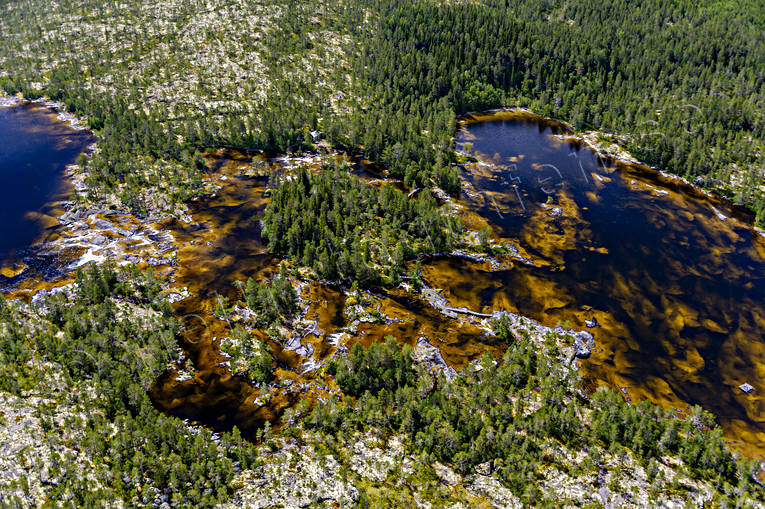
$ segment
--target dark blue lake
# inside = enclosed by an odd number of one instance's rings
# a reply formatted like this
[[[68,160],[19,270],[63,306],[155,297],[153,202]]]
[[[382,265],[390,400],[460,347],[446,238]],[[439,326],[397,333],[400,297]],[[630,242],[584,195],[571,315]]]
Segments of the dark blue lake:
[[[68,198],[71,188],[65,173],[66,166],[74,162],[79,154],[95,141],[93,135],[85,130],[75,130],[65,123],[58,120],[55,111],[38,104],[22,104],[11,107],[0,107],[0,177],[3,183],[0,187],[0,264],[6,273],[19,263],[28,247],[42,239],[48,229],[55,225],[55,216],[58,212],[57,202]]]

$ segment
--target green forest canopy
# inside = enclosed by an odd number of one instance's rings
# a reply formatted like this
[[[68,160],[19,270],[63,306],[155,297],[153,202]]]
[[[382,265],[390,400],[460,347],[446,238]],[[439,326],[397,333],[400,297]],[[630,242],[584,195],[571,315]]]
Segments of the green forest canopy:
[[[457,115],[467,111],[504,106],[524,106],[583,128],[615,132],[632,152],[646,162],[721,189],[763,214],[763,136],[765,108],[765,51],[763,9],[757,0],[735,3],[650,0],[638,3],[621,0],[567,2],[524,0],[516,2],[346,1],[329,6],[319,3],[310,7],[294,0],[271,2],[282,14],[258,37],[236,42],[265,56],[268,91],[250,107],[209,110],[205,94],[236,94],[256,78],[247,76],[240,83],[201,87],[198,97],[189,97],[188,115],[169,117],[160,102],[145,110],[130,105],[146,104],[146,87],[126,77],[119,90],[97,90],[80,86],[84,79],[98,80],[126,67],[133,68],[162,41],[169,47],[164,66],[185,60],[180,32],[170,32],[160,41],[125,42],[119,50],[90,43],[86,32],[77,46],[58,34],[57,15],[74,14],[92,22],[134,18],[144,24],[158,22],[141,15],[138,3],[80,2],[76,11],[66,5],[51,9],[39,0],[6,1],[3,31],[0,85],[8,92],[23,92],[28,96],[46,94],[90,118],[91,126],[102,133],[102,153],[90,164],[94,189],[127,181],[133,186],[154,185],[131,171],[133,155],[174,159],[194,174],[193,153],[215,144],[284,150],[310,148],[309,129],[322,128],[333,143],[361,151],[413,185],[435,184],[454,191],[454,154],[451,140]],[[315,75],[293,63],[308,55],[332,55],[341,52],[336,69]],[[244,0],[234,16],[255,16],[261,4]],[[115,23],[111,29],[115,38],[129,28]],[[194,20],[193,2],[179,19]],[[191,174],[177,185],[195,188]],[[30,40],[37,51],[23,50]]]
[[[276,19],[256,34],[224,20],[206,28],[205,44],[187,45],[178,27],[217,10],[241,20],[259,17],[264,2],[240,0],[232,11],[206,1],[162,2],[163,10],[152,10],[150,2],[87,0],[54,4],[40,0],[0,1],[0,88],[29,97],[47,95],[86,118],[99,136],[99,152],[87,162],[92,196],[121,187],[123,202],[134,202],[134,191],[166,183],[181,202],[200,189],[201,150],[223,145],[284,151],[313,148],[309,131],[320,128],[335,146],[348,148],[385,165],[410,185],[456,189],[452,136],[459,113],[502,106],[524,106],[583,128],[614,132],[642,160],[704,183],[729,188],[734,197],[765,214],[762,190],[765,100],[765,12],[760,1],[726,2],[587,0],[575,3],[532,0],[447,3],[385,0],[301,3],[294,0],[266,2]],[[59,402],[83,409],[70,423],[82,431],[73,445],[92,456],[92,479],[81,481],[74,464],[62,460],[52,471],[51,499],[68,497],[71,504],[85,506],[121,498],[135,505],[153,488],[182,506],[208,506],[229,498],[236,470],[253,466],[256,451],[234,431],[216,441],[209,431],[192,432],[179,420],[156,412],[145,389],[178,353],[175,336],[180,325],[162,303],[147,315],[129,307],[158,302],[159,287],[149,274],[107,267],[78,274],[74,296],[47,296],[33,325],[20,306],[0,300],[4,340],[0,346],[0,365],[11,375],[0,379],[1,390],[22,396],[47,376],[37,366],[49,361],[60,372],[66,391],[58,391]],[[699,477],[713,480],[730,493],[755,491],[747,462],[734,459],[707,415],[695,410],[691,420],[668,419],[664,412],[650,404],[627,406],[614,393],[600,393],[588,404],[580,403],[560,379],[559,366],[540,355],[528,338],[507,338],[512,347],[498,365],[489,362],[451,383],[414,376],[409,352],[389,343],[367,349],[357,347],[334,367],[341,388],[359,399],[316,406],[308,424],[327,433],[381,427],[408,435],[413,447],[465,469],[486,460],[498,460],[502,480],[523,496],[544,457],[539,443],[553,437],[574,449],[594,444],[630,447],[649,467],[665,451],[683,458]],[[411,201],[393,188],[373,189],[336,170],[317,177],[302,176],[275,192],[266,220],[270,248],[315,268],[323,276],[373,284],[384,277],[396,280],[395,266],[417,253],[449,249],[453,227],[438,212],[428,192]],[[244,65],[259,53],[265,69],[233,83],[205,74],[216,62],[191,66],[188,52],[205,56],[211,47],[235,47],[234,58]],[[152,87],[177,81],[182,72],[197,84],[192,95],[152,100]],[[326,66],[340,50],[336,69],[300,67],[310,55]],[[537,411],[525,411],[522,397],[535,394],[544,402]],[[249,292],[252,307],[268,312],[259,300],[268,294],[256,288]],[[141,172],[156,162],[169,163],[150,176]],[[262,96],[257,93],[257,79],[270,83]],[[79,24],[76,38],[62,28]],[[378,242],[361,245],[362,232]],[[45,438],[53,440],[58,432],[51,427]],[[589,424],[577,415],[590,410]],[[372,362],[373,372],[358,370]],[[242,105],[230,104],[243,94]]]
[[[349,282],[357,281],[363,287],[372,287],[382,282],[395,283],[399,278],[403,262],[421,253],[439,253],[450,252],[461,235],[462,226],[457,219],[441,213],[435,198],[426,190],[414,198],[388,185],[374,187],[349,174],[345,168],[328,165],[317,176],[311,176],[303,168],[295,179],[289,180],[274,191],[265,213],[263,236],[271,252],[287,256],[302,265],[313,269],[322,278]]]
[[[761,487],[752,479],[751,470],[756,464],[732,455],[711,415],[695,406],[684,419],[677,419],[673,412],[646,401],[634,405],[626,403],[618,392],[601,388],[587,402],[575,396],[569,375],[546,349],[525,336],[513,341],[499,363],[487,353],[479,364],[464,370],[451,382],[441,375],[431,378],[421,366],[413,367],[410,348],[399,344],[392,338],[366,348],[357,343],[348,355],[328,366],[343,391],[358,398],[317,404],[306,421],[309,426],[327,433],[346,434],[353,430],[384,429],[407,436],[410,450],[453,465],[461,474],[468,474],[477,465],[488,462],[506,485],[527,505],[536,506],[540,498],[536,483],[540,478],[541,465],[553,461],[548,454],[551,440],[556,440],[573,450],[582,450],[592,461],[599,462],[596,447],[601,446],[613,451],[625,446],[635,454],[652,479],[656,476],[658,463],[663,455],[680,456],[696,478],[711,480],[723,492],[740,495],[748,492],[754,497],[762,497]]]
[[[163,497],[177,507],[210,507],[228,498],[232,492],[231,483],[237,468],[244,468],[256,460],[255,448],[244,440],[236,429],[217,440],[207,429],[192,429],[179,419],[157,412],[146,391],[168,363],[177,359],[179,352],[176,335],[181,325],[172,314],[172,306],[161,297],[161,288],[150,271],[140,271],[134,265],[118,269],[106,263],[78,272],[72,298],[62,293],[46,297],[36,305],[33,313],[17,301],[6,301],[0,294],[0,328],[4,332],[0,346],[0,361],[4,374],[0,379],[0,390],[20,396],[43,391],[53,404],[40,406],[40,418],[46,423],[44,441],[50,448],[51,465],[47,472],[50,482],[46,492],[50,500],[72,507],[106,507],[120,499],[130,506],[148,505]],[[60,442],[87,454],[89,471],[85,472],[73,458],[59,455]],[[59,406],[70,410],[65,437],[53,419]],[[13,500],[0,491],[0,501],[18,507],[28,506],[28,500]],[[17,487],[29,497],[29,484],[24,476]]]

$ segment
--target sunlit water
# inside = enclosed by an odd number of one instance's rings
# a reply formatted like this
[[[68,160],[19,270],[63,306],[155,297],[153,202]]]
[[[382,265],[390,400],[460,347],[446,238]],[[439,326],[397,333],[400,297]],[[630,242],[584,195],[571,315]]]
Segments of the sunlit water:
[[[566,324],[582,330],[587,319],[596,318],[601,326],[592,329],[598,343],[591,358],[579,364],[591,385],[606,384],[623,389],[629,399],[649,398],[665,405],[679,407],[699,403],[714,413],[736,445],[755,455],[765,451],[763,335],[765,328],[765,239],[750,228],[746,213],[646,168],[601,160],[585,147],[557,139],[552,126],[533,118],[496,119],[465,125],[458,137],[459,147],[469,142],[482,163],[466,165],[462,172],[464,191],[457,201],[468,224],[489,224],[495,241],[515,244],[527,262],[506,258],[500,270],[461,259],[440,258],[424,264],[424,277],[431,286],[440,288],[453,305],[463,305],[475,311],[509,310],[538,320],[547,325]],[[176,284],[189,287],[194,295],[176,306],[187,327],[180,342],[196,367],[196,376],[179,382],[173,369],[160,378],[150,392],[159,409],[224,430],[236,425],[250,433],[303,398],[315,399],[299,387],[315,378],[313,372],[304,372],[305,359],[276,341],[268,340],[276,359],[279,384],[289,388],[277,391],[265,407],[254,403],[259,393],[240,377],[232,377],[216,343],[230,332],[227,324],[211,317],[218,294],[238,299],[233,283],[251,276],[262,279],[277,271],[278,260],[269,255],[260,241],[259,219],[267,202],[263,192],[266,179],[238,176],[237,167],[253,162],[249,155],[220,157],[231,177],[215,198],[201,200],[190,207],[197,226],[169,223],[179,245]],[[7,184],[0,189],[0,256],[5,270],[33,260],[28,247],[55,232],[55,202],[69,194],[63,170],[93,139],[55,120],[55,114],[41,106],[28,106],[0,109],[0,170]],[[382,312],[395,319],[388,324],[363,324],[352,340],[368,344],[389,334],[410,345],[422,337],[439,346],[448,364],[459,367],[488,351],[498,354],[500,349],[477,328],[442,316],[427,304],[400,290],[381,291]],[[314,302],[306,316],[317,320],[317,331],[302,340],[313,345],[313,360],[320,363],[334,351],[327,336],[346,325],[342,310],[344,295],[335,288],[312,284],[303,294]],[[737,388],[746,381],[756,388],[748,395]]]
[[[25,265],[34,264],[37,260],[31,254],[30,246],[45,236],[48,231],[56,225],[57,201],[68,197],[70,186],[65,175],[65,166],[74,162],[76,158],[93,140],[93,136],[86,131],[78,131],[57,120],[54,111],[37,104],[23,104],[12,107],[0,107],[0,186],[0,264],[3,269],[0,285],[12,280]]]
[[[465,125],[458,136],[458,146],[472,148],[481,160],[492,165],[465,166],[465,201],[490,224],[496,237],[514,241],[538,266],[516,263],[509,270],[491,271],[463,261],[441,260],[428,267],[429,283],[446,289],[452,301],[477,310],[508,309],[552,325],[568,320],[573,328],[585,328],[585,319],[596,318],[602,327],[593,329],[598,346],[590,360],[582,363],[583,371],[594,383],[623,387],[630,399],[648,398],[669,406],[686,407],[686,403],[700,404],[717,415],[728,436],[744,441],[739,446],[757,454],[765,450],[765,346],[765,239],[748,225],[751,218],[731,205],[710,198],[681,182],[670,180],[647,168],[600,160],[590,149],[559,140],[551,128],[537,120],[502,118]],[[756,390],[748,396],[737,387],[748,381]]]
[[[424,263],[424,276],[430,285],[442,289],[451,303],[479,311],[505,309],[529,316],[551,326],[568,321],[573,328],[584,329],[586,319],[596,318],[601,326],[593,329],[598,345],[590,359],[579,364],[590,383],[622,387],[631,399],[648,398],[666,405],[684,408],[689,403],[699,403],[717,414],[728,435],[744,441],[736,445],[755,455],[762,449],[761,380],[763,314],[763,239],[749,228],[746,215],[683,184],[665,179],[651,170],[601,161],[589,150],[554,138],[551,128],[529,119],[469,125],[459,136],[460,144],[469,140],[485,165],[467,165],[462,175],[465,191],[458,201],[465,212],[491,225],[495,240],[515,243],[534,266],[508,258],[504,269],[492,270],[488,264],[445,258]],[[231,177],[215,198],[192,206],[193,215],[204,229],[175,233],[184,246],[179,253],[178,283],[189,286],[195,296],[178,306],[189,327],[183,341],[198,370],[194,379],[178,383],[171,372],[162,377],[152,391],[157,406],[175,414],[225,429],[234,424],[251,433],[300,399],[311,397],[293,389],[315,377],[302,371],[304,358],[269,340],[277,359],[279,384],[293,380],[295,384],[261,408],[253,402],[257,395],[244,380],[230,375],[213,339],[228,335],[227,326],[210,316],[217,294],[237,299],[233,281],[275,272],[278,260],[269,256],[260,241],[258,221],[267,201],[262,194],[265,179]],[[389,334],[410,345],[423,336],[439,347],[448,363],[457,367],[499,348],[474,327],[444,317],[427,304],[401,291],[381,291],[382,311],[396,320],[388,324],[364,324],[351,340],[369,344]],[[341,309],[344,295],[329,287],[314,284],[306,297],[315,301],[308,315],[316,318],[320,332],[302,341],[314,345],[313,359],[320,363],[333,352],[327,336],[346,325]],[[746,381],[757,387],[749,396],[737,388]],[[231,170],[250,161],[221,159]]]

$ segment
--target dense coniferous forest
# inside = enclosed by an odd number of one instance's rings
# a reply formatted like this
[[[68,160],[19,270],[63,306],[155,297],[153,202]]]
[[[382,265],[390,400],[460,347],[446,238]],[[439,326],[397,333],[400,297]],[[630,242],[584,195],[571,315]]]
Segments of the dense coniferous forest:
[[[247,492],[304,475],[288,473],[311,462],[334,490],[340,483],[332,471],[363,486],[357,438],[397,439],[406,459],[455,470],[465,481],[480,471],[528,505],[538,504],[551,470],[565,470],[570,479],[599,476],[607,469],[604,456],[637,462],[652,493],[692,491],[676,471],[707,484],[709,500],[724,505],[764,500],[756,463],[731,453],[711,415],[694,406],[682,415],[646,402],[628,404],[618,392],[599,390],[588,396],[560,349],[573,347],[562,334],[521,335],[509,315],[500,316],[479,340],[505,354],[484,357],[455,373],[426,337],[391,337],[368,347],[339,343],[362,319],[319,339],[319,313],[311,333],[289,330],[297,344],[313,333],[330,360],[291,367],[299,355],[274,339],[303,317],[294,282],[297,278],[341,282],[339,312],[371,315],[395,329],[401,318],[383,314],[376,290],[408,280],[416,291],[424,285],[420,258],[464,247],[462,223],[440,207],[444,194],[460,191],[460,160],[453,141],[458,117],[468,112],[506,107],[526,108],[618,142],[641,160],[723,193],[755,211],[758,223],[765,225],[765,15],[761,0],[724,1],[528,0],[510,1],[355,0],[303,2],[296,0],[81,1],[51,4],[40,0],[0,1],[0,90],[27,98],[48,97],[84,118],[98,138],[96,151],[77,160],[86,174],[84,200],[166,219],[173,207],[206,192],[207,155],[221,147],[284,152],[341,150],[379,164],[401,182],[365,182],[338,164],[325,164],[315,175],[302,168],[272,187],[263,219],[262,237],[270,252],[290,260],[271,281],[238,283],[243,301],[230,309],[222,296],[213,315],[228,319],[235,308],[247,318],[231,320],[221,347],[230,357],[214,367],[249,390],[242,408],[284,426],[273,435],[269,425],[244,439],[237,428],[218,433],[157,411],[147,393],[161,374],[171,374],[182,358],[177,336],[182,327],[164,293],[167,283],[148,271],[106,264],[79,271],[73,284],[27,303],[0,299],[0,398],[14,397],[32,409],[46,460],[24,466],[40,479],[22,477],[2,486],[0,505],[32,505],[38,500],[76,507],[127,506],[215,507]],[[497,254],[488,226],[477,236],[482,252]],[[479,313],[467,311],[462,326],[478,328]],[[364,492],[347,498],[362,507],[370,506]],[[392,468],[396,491],[408,487]],[[210,383],[191,373],[189,387]],[[309,442],[315,454],[300,456]]]
[[[354,400],[317,405],[308,419],[309,426],[327,433],[346,433],[354,429],[383,429],[407,435],[413,450],[453,465],[463,474],[486,462],[525,503],[537,505],[540,494],[535,486],[540,465],[546,463],[546,448],[552,438],[575,450],[601,445],[610,450],[626,447],[635,453],[652,477],[658,472],[658,461],[662,455],[679,455],[699,478],[712,480],[726,492],[757,493],[759,488],[748,472],[754,466],[745,460],[736,460],[726,447],[719,428],[715,428],[712,416],[696,406],[683,421],[673,417],[672,413],[648,402],[630,406],[616,392],[601,389],[588,401],[581,400],[564,381],[569,375],[528,337],[524,336],[513,342],[499,363],[488,355],[449,383],[442,375],[433,378],[421,370],[415,374],[409,347],[403,348],[393,339],[366,349],[356,344],[348,356],[328,367],[344,392],[359,397]],[[597,464],[600,460],[597,454],[591,454],[589,460]],[[591,420],[586,423],[581,417],[587,413]]]
[[[292,316],[298,309],[297,295],[282,266],[282,273],[267,284],[257,282],[250,278],[241,287],[246,306],[253,314],[252,322],[256,326],[261,328],[273,325],[279,325],[283,320]]]
[[[238,324],[233,330],[230,337],[221,347],[222,352],[230,356],[230,365],[232,373],[245,375],[250,380],[256,383],[267,383],[273,379],[274,367],[274,360],[264,340],[255,338],[250,332]]]
[[[261,283],[249,278],[244,282],[240,281],[235,284],[241,292],[243,300],[237,304],[243,306],[247,315],[246,324],[262,330],[271,330],[289,324],[298,310],[298,296],[286,274],[285,265],[282,264],[280,274],[267,283]],[[260,383],[271,381],[274,371],[272,355],[264,341],[255,337],[241,324],[237,324],[230,336],[221,346],[222,351],[231,357],[230,365],[233,373],[244,373],[250,380]],[[225,299],[220,299],[218,313],[220,317],[228,316],[230,311],[222,305]]]
[[[424,1],[411,3],[384,0],[374,3],[378,15],[368,31],[369,43],[364,47],[355,69],[367,80],[367,93],[376,99],[375,107],[350,119],[352,131],[371,159],[382,159],[396,173],[420,171],[410,161],[442,162],[449,159],[448,139],[454,128],[454,113],[517,105],[573,124],[576,128],[602,130],[620,135],[628,148],[643,161],[700,182],[725,181],[732,175],[741,180],[735,199],[763,210],[765,107],[765,70],[764,11],[753,2],[731,3],[650,1],[637,4],[620,0],[605,2],[489,2],[448,4]],[[440,161],[436,149],[444,147]]]
[[[50,499],[75,507],[99,507],[122,499],[131,505],[160,505],[163,498],[177,506],[196,507],[210,506],[229,497],[234,470],[255,459],[254,449],[235,431],[216,441],[208,430],[192,430],[179,420],[157,412],[146,391],[169,362],[177,358],[179,351],[175,337],[180,325],[171,313],[171,306],[159,298],[159,286],[150,274],[133,269],[94,266],[78,274],[72,298],[59,293],[36,305],[33,311],[0,298],[0,324],[4,333],[0,348],[0,362],[5,374],[0,380],[0,390],[21,396],[42,390],[45,397],[53,397],[52,404],[42,407],[42,420],[55,461],[49,471],[39,473],[47,477]],[[65,423],[73,440],[67,447],[86,452],[90,463],[82,465],[72,457],[59,457],[58,447],[61,433],[55,420],[58,406],[70,415]],[[0,500],[12,506],[29,506],[30,498],[8,499],[3,494]],[[23,479],[13,487],[28,493],[28,482]],[[139,308],[138,304],[149,307],[149,313]],[[36,315],[34,321],[25,315],[31,312]]]
[[[54,397],[37,411],[53,463],[39,474],[46,479],[48,498],[77,507],[106,507],[119,500],[134,506],[210,507],[227,501],[241,485],[234,482],[236,473],[263,465],[265,451],[244,440],[236,429],[218,436],[156,411],[147,394],[148,387],[168,362],[179,356],[175,337],[179,324],[172,316],[153,275],[129,267],[118,270],[108,265],[79,272],[71,294],[61,293],[46,298],[33,308],[0,299],[0,323],[5,339],[0,346],[0,361],[7,370],[0,388],[10,394],[28,396],[30,391],[43,391]],[[666,455],[681,457],[695,478],[710,481],[727,500],[759,500],[763,494],[752,474],[757,463],[732,456],[711,416],[696,406],[683,419],[646,401],[630,406],[615,392],[600,390],[589,401],[576,392],[575,373],[555,359],[556,339],[551,331],[542,347],[525,334],[509,341],[509,348],[500,360],[487,355],[450,381],[412,363],[412,350],[393,339],[365,348],[356,343],[349,353],[330,362],[325,370],[348,396],[316,403],[301,425],[291,420],[282,437],[295,443],[311,439],[317,448],[346,443],[356,432],[404,435],[407,453],[450,464],[465,476],[475,468],[488,468],[523,501],[534,505],[538,500],[542,466],[556,462],[549,449],[552,440],[573,451],[584,450],[587,458],[571,472],[584,474],[602,467],[602,454],[634,454],[651,480],[664,475],[660,463]],[[2,499],[10,505],[27,506],[33,499],[27,477],[4,487],[18,494]],[[267,355],[251,366],[253,381],[266,382],[272,374],[271,357]],[[273,452],[278,446],[271,439],[264,450]],[[504,324],[495,323],[496,333],[504,334]],[[66,440],[61,439],[61,425],[68,427]],[[364,507],[368,498],[358,495],[357,503]]]
[[[285,255],[303,265],[314,269],[319,276],[328,280],[357,281],[363,287],[372,287],[384,281],[391,283],[399,280],[403,262],[421,253],[435,253],[450,252],[461,234],[459,221],[440,212],[435,198],[427,190],[413,198],[389,185],[373,187],[348,174],[347,168],[326,166],[319,175],[311,176],[304,168],[295,179],[286,182],[273,192],[265,214],[263,237],[272,252]]]

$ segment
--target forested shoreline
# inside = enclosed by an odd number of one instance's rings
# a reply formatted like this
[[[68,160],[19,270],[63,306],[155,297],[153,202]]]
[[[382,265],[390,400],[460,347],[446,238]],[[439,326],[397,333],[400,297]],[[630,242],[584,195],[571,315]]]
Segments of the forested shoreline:
[[[505,106],[524,106],[545,116],[569,122],[577,128],[609,132],[642,161],[718,190],[754,210],[763,219],[763,138],[765,102],[763,15],[753,4],[658,2],[639,6],[619,0],[578,4],[481,2],[450,4],[385,0],[367,3],[348,0],[331,8],[322,5],[319,18],[295,1],[280,3],[278,23],[262,28],[262,39],[238,42],[267,56],[266,91],[247,102],[248,107],[209,111],[206,96],[214,91],[206,85],[187,98],[188,119],[167,114],[174,102],[146,102],[145,88],[132,85],[142,75],[132,67],[142,53],[155,54],[162,39],[150,38],[131,52],[106,48],[107,55],[86,46],[88,35],[74,50],[64,36],[53,29],[57,13],[35,9],[35,0],[5,6],[1,87],[8,93],[22,92],[28,97],[47,95],[89,119],[90,126],[101,135],[101,153],[88,165],[93,196],[118,188],[122,202],[133,202],[140,189],[166,182],[180,201],[199,189],[194,153],[226,144],[254,149],[302,150],[313,146],[309,131],[322,129],[332,144],[361,152],[366,158],[384,163],[393,175],[413,186],[436,185],[453,192],[458,184],[452,138],[459,113]],[[145,14],[109,4],[103,12],[87,1],[78,14],[107,25],[110,19],[140,19]],[[331,56],[342,65],[313,77],[297,70],[294,58],[325,59]],[[102,92],[76,85],[106,75],[116,83]],[[242,0],[242,16],[260,11],[262,4]],[[181,46],[160,58],[171,63],[188,50]],[[21,46],[37,33],[48,34],[25,51]],[[225,85],[219,93],[240,97],[233,85]],[[193,11],[183,10],[184,20],[193,25]],[[161,37],[172,42],[180,34],[171,31]],[[114,27],[114,37],[125,38],[124,28]],[[32,13],[28,19],[17,18],[22,11]],[[145,167],[158,168],[147,176]]]
[[[488,355],[461,370],[452,380],[413,361],[412,349],[392,337],[366,348],[356,343],[349,353],[332,358],[322,370],[344,394],[289,410],[278,434],[266,426],[248,443],[236,429],[216,434],[155,410],[145,390],[179,351],[175,338],[180,326],[153,275],[130,266],[118,269],[110,265],[82,270],[67,291],[39,300],[34,307],[0,298],[0,325],[7,340],[0,345],[0,362],[14,370],[0,382],[3,391],[37,405],[23,424],[42,437],[17,437],[34,445],[42,459],[23,461],[28,474],[0,487],[0,502],[13,506],[32,506],[42,499],[70,506],[106,507],[118,502],[134,506],[219,507],[224,503],[262,507],[304,495],[287,481],[295,470],[314,477],[316,470],[326,472],[335,498],[359,507],[401,505],[423,496],[435,502],[464,500],[458,491],[444,491],[434,468],[449,468],[447,476],[494,476],[509,490],[504,499],[532,505],[562,503],[567,496],[548,492],[550,479],[563,473],[574,478],[598,476],[615,459],[636,469],[653,497],[693,497],[702,486],[704,499],[717,503],[758,504],[764,495],[756,477],[757,462],[731,454],[711,415],[694,406],[683,418],[645,401],[631,406],[616,392],[599,390],[589,399],[580,392],[577,373],[557,359],[568,340],[552,331],[540,338],[525,333],[508,336],[507,322],[495,321],[495,332],[510,344],[503,358]],[[406,487],[402,492],[399,465],[386,471],[384,484],[358,469],[354,442],[395,439],[419,469],[406,474]],[[249,367],[258,384],[268,382],[273,359],[268,354]],[[622,472],[607,489],[629,491],[637,480]],[[247,499],[254,478],[271,485],[269,494]],[[245,297],[256,310],[262,308],[252,296],[270,291],[251,283]],[[33,403],[35,391],[50,391],[41,402]],[[327,490],[313,482],[302,489]],[[311,453],[295,457],[296,448]]]
[[[590,400],[578,397],[574,390],[576,377],[552,359],[550,350],[555,348],[555,337],[548,336],[542,346],[524,335],[511,341],[511,346],[499,362],[488,355],[452,381],[430,376],[412,365],[411,348],[399,346],[394,337],[366,349],[357,343],[348,355],[328,366],[342,391],[359,399],[316,406],[307,420],[308,427],[332,434],[355,429],[382,428],[406,435],[411,448],[452,465],[463,474],[482,464],[488,464],[524,503],[534,505],[542,494],[535,485],[539,478],[539,465],[546,461],[545,441],[552,438],[573,449],[588,449],[589,459],[598,465],[600,456],[599,445],[612,451],[624,448],[631,450],[651,476],[657,475],[663,455],[679,455],[697,478],[714,479],[718,486],[730,483],[744,492],[750,490],[756,497],[760,490],[747,471],[753,467],[745,460],[737,459],[728,451],[711,415],[695,406],[683,420],[645,400],[633,406],[625,402],[617,392],[600,388]]]
[[[0,298],[0,324],[4,339],[0,347],[0,362],[6,371],[0,382],[1,390],[26,399],[41,391],[44,400],[33,413],[40,421],[42,437],[16,436],[17,441],[41,440],[40,458],[25,459],[26,475],[0,488],[0,504],[12,507],[34,506],[42,483],[48,500],[69,507],[104,507],[118,501],[132,505],[159,506],[164,502],[183,507],[211,506],[227,499],[232,491],[230,484],[236,472],[257,458],[252,445],[244,441],[238,431],[217,437],[207,430],[190,428],[180,420],[157,412],[146,392],[155,379],[180,354],[176,338],[180,325],[162,294],[162,285],[150,271],[139,271],[134,265],[119,269],[108,265],[80,270],[71,288],[28,305]]]
[[[339,280],[349,284],[356,281],[365,289],[382,283],[397,285],[400,281],[405,262],[423,254],[450,253],[461,238],[462,228],[459,220],[442,213],[436,200],[427,190],[414,199],[388,185],[379,188],[371,186],[348,174],[348,169],[334,165],[326,165],[317,176],[312,176],[304,169],[293,179],[286,182],[273,192],[265,214],[263,236],[271,252],[285,256],[306,267],[310,268],[324,280]]]

